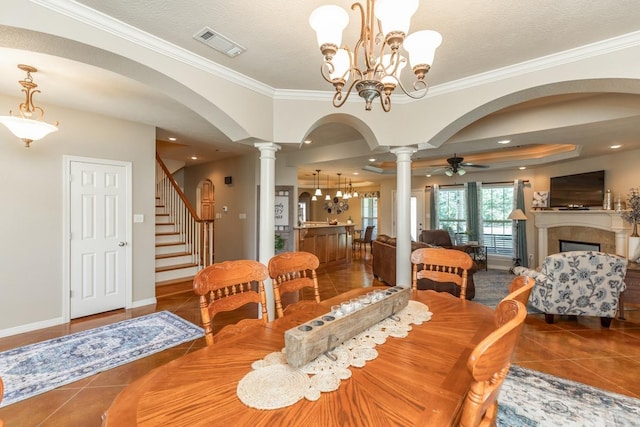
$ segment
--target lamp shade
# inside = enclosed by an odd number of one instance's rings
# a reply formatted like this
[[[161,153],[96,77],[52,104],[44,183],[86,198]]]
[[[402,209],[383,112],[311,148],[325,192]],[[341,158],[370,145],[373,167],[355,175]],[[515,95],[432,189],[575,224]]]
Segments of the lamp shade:
[[[435,52],[442,42],[442,37],[440,33],[430,30],[421,30],[413,33],[406,37],[403,44],[405,49],[408,53],[412,68],[418,65],[432,65],[434,60]]]
[[[58,130],[57,126],[38,120],[12,116],[0,116],[0,123],[4,124],[15,136],[25,141],[35,141],[43,138],[49,134]]]
[[[342,32],[349,22],[349,18],[347,12],[339,6],[333,5],[325,5],[314,10],[309,17],[309,24],[316,33],[318,46],[328,43],[340,47],[342,40]]]
[[[511,211],[512,212],[508,215],[508,219],[515,220],[527,220],[527,217],[521,209],[515,209]]]
[[[344,49],[338,49],[336,55],[333,57],[332,62],[334,68],[330,75],[331,80],[342,79],[346,81],[349,79],[350,73],[349,71],[351,66],[351,57],[350,52]]]
[[[410,25],[411,18],[418,8],[419,0],[378,0],[375,4],[375,16],[381,22],[382,31],[385,36],[392,32],[399,31],[408,34]]]

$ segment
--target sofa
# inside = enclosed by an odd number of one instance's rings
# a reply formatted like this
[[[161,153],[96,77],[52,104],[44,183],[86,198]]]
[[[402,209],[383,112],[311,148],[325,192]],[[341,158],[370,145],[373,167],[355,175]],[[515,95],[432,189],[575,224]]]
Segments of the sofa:
[[[419,241],[427,244],[433,246],[451,249],[455,249],[460,250],[464,252],[470,253],[470,245],[454,245],[451,240],[451,237],[448,231],[443,229],[435,229],[433,230],[422,230],[422,231],[419,237]]]
[[[391,286],[396,286],[396,239],[384,234],[379,234],[372,244],[372,271],[375,278]],[[419,290],[434,290],[440,292],[447,292],[459,297],[460,289],[456,284],[436,282],[429,279],[419,279],[417,285]],[[474,298],[475,294],[475,288],[473,279],[473,275],[477,269],[475,264],[468,273],[466,298],[470,300]],[[424,242],[411,242],[412,247],[411,251],[424,247],[434,247]],[[410,272],[412,268],[410,261],[406,267]]]

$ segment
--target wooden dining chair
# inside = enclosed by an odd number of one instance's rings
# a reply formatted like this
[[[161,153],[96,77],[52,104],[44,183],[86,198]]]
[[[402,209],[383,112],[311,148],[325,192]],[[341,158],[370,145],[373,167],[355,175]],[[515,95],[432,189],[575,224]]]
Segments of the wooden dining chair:
[[[367,243],[372,249],[373,241],[372,239],[375,226],[367,226],[364,232],[364,235],[353,240],[353,250],[355,250],[357,245],[359,250],[364,243],[365,246],[365,252]]]
[[[317,256],[308,252],[301,251],[299,252],[287,252],[278,254],[271,258],[268,264],[269,275],[273,281],[273,291],[277,317],[280,318],[287,312],[302,310],[310,304],[316,304],[320,302],[319,290],[316,270],[319,265],[319,260]],[[283,311],[282,295],[294,292],[298,292],[298,297],[302,299],[301,291],[305,288],[309,288],[313,291],[314,301],[308,300],[299,301],[289,305]]]
[[[268,276],[268,271],[266,266],[259,262],[251,260],[237,260],[215,263],[199,271],[194,278],[193,287],[194,291],[200,298],[200,309],[203,328],[205,329],[205,339],[208,346],[227,337],[237,334],[246,329],[255,325],[265,325],[268,321],[264,281]],[[222,328],[214,337],[213,333],[212,322],[217,313],[232,311],[251,303],[261,304],[262,318],[245,318],[235,324],[228,325]]]
[[[411,256],[412,270],[412,289],[417,290],[417,284],[418,280],[424,278],[439,282],[454,283],[460,287],[460,299],[466,299],[466,292],[468,276],[468,272],[473,266],[473,259],[466,253],[455,249],[435,248],[418,248],[412,252]]]
[[[518,342],[527,313],[524,305],[515,299],[505,299],[499,303],[496,309],[495,316],[496,329],[480,342],[474,349],[468,359],[467,368],[473,379],[469,390],[465,398],[460,423],[460,427],[495,426],[498,410],[498,397],[500,389],[508,372],[512,355]]]
[[[512,299],[516,300],[520,302],[526,307],[532,290],[535,284],[535,280],[533,278],[526,276],[516,276],[511,282],[509,286],[509,294],[503,299]]]

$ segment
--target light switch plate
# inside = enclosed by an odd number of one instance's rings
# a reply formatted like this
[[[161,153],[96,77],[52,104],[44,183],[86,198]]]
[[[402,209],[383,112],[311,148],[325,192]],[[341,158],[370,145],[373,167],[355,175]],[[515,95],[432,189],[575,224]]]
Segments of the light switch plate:
[[[134,223],[143,223],[144,221],[144,215],[142,214],[134,214],[134,215],[133,219]]]

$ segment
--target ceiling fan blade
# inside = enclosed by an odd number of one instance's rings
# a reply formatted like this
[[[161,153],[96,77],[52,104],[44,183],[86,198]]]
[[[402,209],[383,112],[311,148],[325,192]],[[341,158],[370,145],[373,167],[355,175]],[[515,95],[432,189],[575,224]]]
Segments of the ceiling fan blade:
[[[484,168],[488,168],[491,166],[487,165],[483,165],[471,163],[461,163],[460,166],[465,167],[469,167]]]

